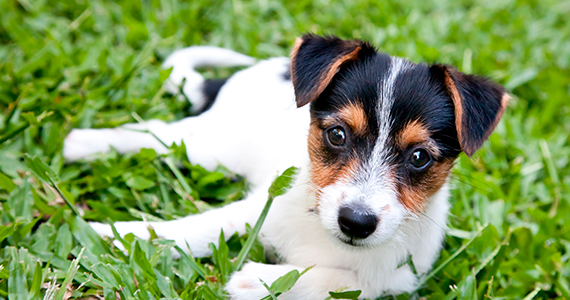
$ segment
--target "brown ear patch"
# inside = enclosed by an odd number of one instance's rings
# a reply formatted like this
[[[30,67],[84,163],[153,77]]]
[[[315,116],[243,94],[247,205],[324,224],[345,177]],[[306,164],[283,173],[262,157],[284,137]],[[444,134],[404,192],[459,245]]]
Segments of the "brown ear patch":
[[[462,122],[463,118],[463,108],[462,99],[453,80],[450,76],[448,71],[445,71],[445,84],[447,88],[454,105],[455,122],[458,138],[463,149],[462,141],[463,139],[463,131],[464,131]]]
[[[361,46],[359,45],[353,50],[349,53],[337,56],[330,64],[324,68],[312,88],[304,94],[297,96],[297,106],[301,107],[315,100],[325,89],[330,83],[335,74],[339,71],[340,66],[344,63],[351,60],[355,60],[358,56]],[[295,75],[291,76],[294,83],[296,80]],[[292,75],[297,73],[292,72]]]
[[[453,166],[454,159],[447,159],[440,162],[435,162],[433,166],[428,170],[426,174],[423,174],[421,179],[417,179],[414,184],[403,183],[399,183],[398,188],[399,200],[409,211],[415,213],[423,211],[425,207],[425,202],[439,190],[447,180]]]
[[[317,99],[330,83],[334,76],[343,64],[349,61],[357,59],[364,44],[362,41],[354,40],[349,40],[345,41],[335,37],[322,37],[310,34],[308,34],[296,40],[291,55],[291,77],[295,90],[297,106],[301,107]]]
[[[492,125],[488,130],[487,134],[485,135],[490,136],[492,132],[496,127],[498,124],[503,115],[512,96],[507,93],[504,93],[501,99],[499,112],[498,112]]]
[[[297,54],[300,48],[303,43],[303,38],[299,37],[297,38],[296,38],[292,51],[290,55],[291,59],[291,68],[293,68],[295,64],[297,56]]]
[[[309,98],[313,99],[313,100],[317,98],[325,89],[331,81],[334,75],[338,72],[341,65],[346,62],[351,60],[355,60],[358,58],[358,54],[361,48],[361,45],[355,46],[355,49],[350,52],[346,54],[337,56],[334,60],[334,62],[327,67],[323,72],[320,77],[318,81],[318,85],[314,86],[314,91],[312,91],[308,94]]]
[[[463,151],[470,157],[480,148],[483,143],[491,134],[497,125],[505,111],[509,100],[511,97],[507,94],[502,86],[496,84],[485,78],[472,75],[467,75],[460,72],[449,66],[443,66],[444,78],[444,83],[448,93],[452,100],[454,105],[455,122],[458,140]]]

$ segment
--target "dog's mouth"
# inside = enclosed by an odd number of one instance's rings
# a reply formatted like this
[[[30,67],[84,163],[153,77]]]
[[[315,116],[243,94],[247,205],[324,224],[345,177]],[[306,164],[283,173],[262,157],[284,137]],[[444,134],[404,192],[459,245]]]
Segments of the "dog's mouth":
[[[343,236],[338,236],[337,238],[343,243],[347,245],[349,245],[353,247],[364,247],[365,245],[362,239],[354,238]]]
[[[352,238],[348,240],[340,240],[344,243],[351,246],[357,247],[360,246],[356,244],[353,238]]]

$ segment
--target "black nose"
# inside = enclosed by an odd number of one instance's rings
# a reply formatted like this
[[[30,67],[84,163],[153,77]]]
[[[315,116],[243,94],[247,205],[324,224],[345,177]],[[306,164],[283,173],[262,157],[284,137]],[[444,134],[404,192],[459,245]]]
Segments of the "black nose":
[[[367,213],[364,209],[359,209],[358,207],[354,209],[350,207],[342,207],[339,212],[338,222],[342,232],[348,236],[354,238],[365,238],[374,232],[377,226],[378,220],[376,215]]]

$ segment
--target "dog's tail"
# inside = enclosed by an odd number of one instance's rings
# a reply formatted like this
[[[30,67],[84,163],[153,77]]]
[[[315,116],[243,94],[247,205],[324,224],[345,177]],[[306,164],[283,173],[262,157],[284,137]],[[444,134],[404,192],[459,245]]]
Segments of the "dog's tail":
[[[165,89],[172,94],[178,94],[180,86],[184,83],[182,91],[192,104],[191,112],[195,113],[199,113],[204,111],[210,107],[216,98],[218,92],[225,82],[225,80],[206,80],[195,69],[201,67],[211,66],[216,67],[223,67],[246,66],[251,65],[255,63],[255,59],[228,49],[209,46],[194,46],[179,50],[171,54],[163,64],[164,68],[173,68],[169,77],[164,84]]]

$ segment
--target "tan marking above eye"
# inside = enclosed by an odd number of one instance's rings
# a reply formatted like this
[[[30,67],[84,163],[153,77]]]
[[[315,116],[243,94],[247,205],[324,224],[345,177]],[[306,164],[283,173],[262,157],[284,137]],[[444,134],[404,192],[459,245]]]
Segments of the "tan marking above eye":
[[[440,152],[435,142],[430,136],[430,132],[424,124],[417,120],[415,120],[405,125],[403,129],[398,132],[396,138],[396,144],[400,150],[404,150],[411,145],[418,144],[422,144],[428,152],[435,157],[439,156]]]
[[[363,108],[359,105],[354,103],[351,103],[341,109],[339,113],[340,118],[348,125],[350,126],[356,136],[363,136],[366,134],[367,124],[368,120],[365,112]]]
[[[340,125],[344,123],[349,126],[354,135],[358,136],[362,136],[366,135],[367,131],[367,125],[368,120],[366,114],[361,106],[353,103],[350,103],[335,114],[327,117],[321,120],[321,124],[326,128],[331,127],[335,125]]]
[[[400,149],[405,149],[408,145],[413,144],[425,142],[429,141],[430,137],[428,129],[420,121],[416,120],[405,125],[403,129],[399,132],[396,138],[396,141]]]
[[[416,178],[413,186],[408,183],[400,181],[398,188],[400,202],[411,212],[419,212],[423,210],[425,206],[425,201],[435,194],[443,185],[446,181],[452,168],[454,159],[445,159],[442,161],[433,161],[433,164],[420,177]],[[436,143],[431,137],[428,128],[418,120],[407,123],[397,134],[396,139],[397,145],[403,153],[408,153],[406,149],[412,145],[419,145],[430,153],[434,157],[440,156],[440,151]]]

